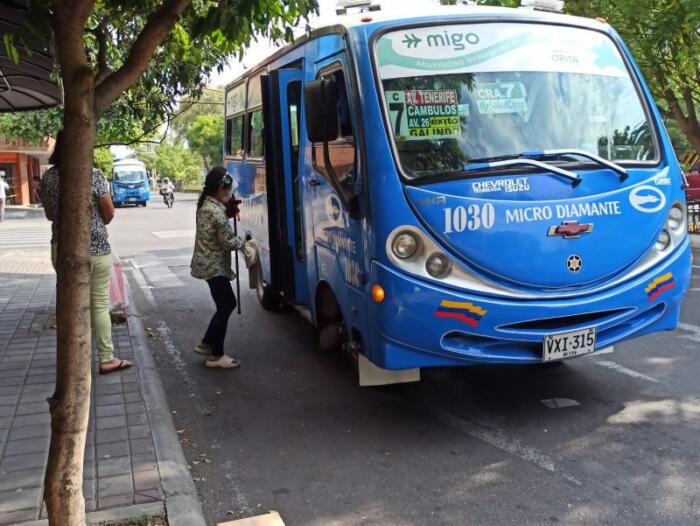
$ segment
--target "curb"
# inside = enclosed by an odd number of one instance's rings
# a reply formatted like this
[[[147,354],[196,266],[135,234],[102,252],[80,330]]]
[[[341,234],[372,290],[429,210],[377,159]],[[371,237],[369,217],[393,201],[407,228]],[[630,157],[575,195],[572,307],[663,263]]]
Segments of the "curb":
[[[169,526],[206,526],[196,489],[187,466],[186,459],[173,423],[165,392],[148,343],[145,337],[144,327],[131,296],[129,283],[125,282],[127,296],[129,297],[128,316],[128,324],[135,356],[138,364],[138,372],[154,443],[156,458],[161,478],[161,482],[165,497],[165,505]]]
[[[5,220],[14,219],[33,218],[44,217],[44,211],[43,207],[35,207],[11,205],[7,205],[5,208]]]

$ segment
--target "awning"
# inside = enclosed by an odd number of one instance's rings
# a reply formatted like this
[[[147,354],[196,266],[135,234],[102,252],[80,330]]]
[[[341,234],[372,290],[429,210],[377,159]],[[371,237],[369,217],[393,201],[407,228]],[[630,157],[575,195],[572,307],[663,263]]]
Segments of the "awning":
[[[57,105],[61,102],[60,90],[57,85],[49,79],[54,69],[54,62],[50,49],[49,39],[33,38],[26,42],[31,51],[31,55],[27,53],[23,46],[16,45],[19,56],[18,65],[9,57],[2,37],[6,34],[15,34],[17,29],[22,23],[26,14],[26,0],[0,0],[0,112],[13,112],[44,108]]]

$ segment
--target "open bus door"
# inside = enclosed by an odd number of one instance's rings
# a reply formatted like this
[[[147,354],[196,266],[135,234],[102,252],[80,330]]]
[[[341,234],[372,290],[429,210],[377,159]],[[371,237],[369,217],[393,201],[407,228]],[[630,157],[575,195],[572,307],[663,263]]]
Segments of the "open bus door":
[[[267,176],[270,246],[270,287],[276,292],[282,294],[286,302],[301,305],[309,305],[309,287],[306,273],[302,210],[299,192],[299,178],[300,148],[303,113],[302,108],[302,70],[290,68],[275,70],[261,77],[265,134],[265,157],[267,168]]]

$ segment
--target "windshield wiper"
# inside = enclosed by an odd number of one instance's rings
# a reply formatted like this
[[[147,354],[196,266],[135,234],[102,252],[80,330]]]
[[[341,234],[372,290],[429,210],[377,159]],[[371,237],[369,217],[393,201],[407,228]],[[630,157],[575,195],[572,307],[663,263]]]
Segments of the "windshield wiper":
[[[556,156],[577,156],[586,158],[595,162],[612,170],[620,175],[620,181],[623,182],[629,177],[629,175],[626,169],[618,164],[608,160],[584,150],[576,149],[554,149],[552,150],[535,150],[523,152],[519,156],[531,158],[538,158]]]
[[[486,158],[470,160],[468,164],[463,167],[464,171],[475,171],[514,166],[519,165],[527,165],[539,168],[564,178],[570,181],[573,189],[580,184],[581,180],[580,176],[573,172],[559,168],[523,155],[515,155]]]

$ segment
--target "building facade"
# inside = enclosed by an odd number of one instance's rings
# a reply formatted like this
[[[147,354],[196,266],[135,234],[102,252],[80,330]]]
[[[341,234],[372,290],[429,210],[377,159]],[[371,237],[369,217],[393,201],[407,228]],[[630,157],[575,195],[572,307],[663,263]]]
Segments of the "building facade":
[[[54,139],[49,139],[37,145],[28,144],[14,140],[10,141],[0,137],[0,175],[4,175],[6,182],[11,186],[7,194],[7,205],[21,205],[25,206],[40,203],[37,192],[42,169],[48,165],[48,159],[53,147]]]

